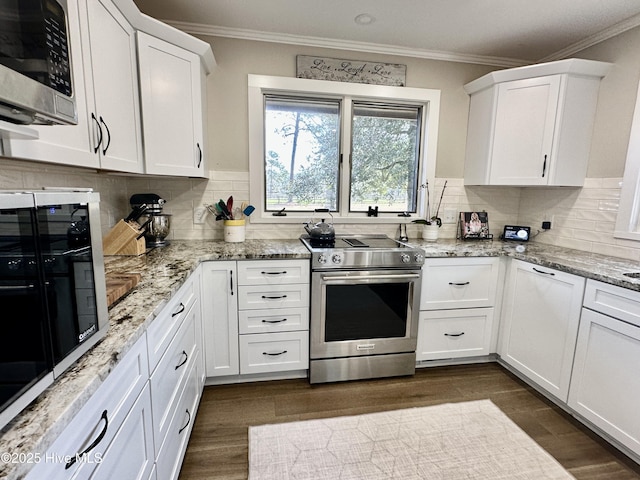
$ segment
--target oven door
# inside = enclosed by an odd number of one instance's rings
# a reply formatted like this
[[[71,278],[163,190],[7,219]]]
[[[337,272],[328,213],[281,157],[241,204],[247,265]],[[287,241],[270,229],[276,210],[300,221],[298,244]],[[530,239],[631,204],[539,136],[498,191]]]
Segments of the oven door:
[[[312,284],[310,334],[310,359],[335,358],[395,353],[414,352],[416,348],[421,280],[420,270],[404,270],[365,270],[316,271],[312,273]]]

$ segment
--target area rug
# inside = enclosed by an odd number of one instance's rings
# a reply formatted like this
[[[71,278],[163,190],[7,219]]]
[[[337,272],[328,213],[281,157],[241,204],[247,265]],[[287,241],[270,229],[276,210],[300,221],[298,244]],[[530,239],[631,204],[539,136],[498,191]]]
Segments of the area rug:
[[[249,480],[370,480],[403,479],[453,480],[468,479],[515,480],[574,479],[562,466],[527,435],[489,400],[481,400],[352,416],[249,427]]]

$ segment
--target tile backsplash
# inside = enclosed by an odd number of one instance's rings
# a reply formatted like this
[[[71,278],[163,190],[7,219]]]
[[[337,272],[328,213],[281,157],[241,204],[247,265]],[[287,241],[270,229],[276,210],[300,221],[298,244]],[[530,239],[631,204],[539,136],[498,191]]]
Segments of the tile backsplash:
[[[439,214],[443,218],[445,211],[488,211],[490,230],[497,239],[506,224],[530,225],[535,235],[544,220],[552,221],[552,229],[536,234],[533,241],[557,245],[636,260],[640,260],[640,246],[633,241],[612,238],[620,194],[621,178],[588,178],[582,188],[464,187],[462,179],[448,179]],[[41,186],[90,187],[101,194],[102,229],[105,233],[130,210],[129,199],[133,193],[155,193],[167,200],[164,212],[172,214],[170,239],[223,239],[223,226],[210,215],[206,215],[204,224],[194,224],[194,208],[233,196],[236,204],[249,200],[249,172],[211,171],[208,179],[203,179],[120,175],[84,169],[0,158],[0,189],[32,188]],[[248,223],[245,238],[297,238],[302,232],[302,226],[297,224],[253,224]],[[371,225],[341,224],[336,227],[337,232],[367,232]],[[443,224],[440,230],[440,238],[456,238],[457,224]],[[397,224],[376,225],[376,232],[396,236]],[[439,199],[445,179],[436,179],[431,195]],[[409,238],[420,238],[419,226],[408,224]]]

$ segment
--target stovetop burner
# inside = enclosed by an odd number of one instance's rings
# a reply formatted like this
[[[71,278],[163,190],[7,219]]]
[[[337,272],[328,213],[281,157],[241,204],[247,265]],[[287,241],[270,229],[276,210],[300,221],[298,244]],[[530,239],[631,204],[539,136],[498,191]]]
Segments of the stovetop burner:
[[[336,235],[333,242],[311,240],[309,235],[304,234],[299,238],[312,254],[312,269],[379,268],[413,268],[421,266],[424,262],[424,252],[418,248],[380,234]]]

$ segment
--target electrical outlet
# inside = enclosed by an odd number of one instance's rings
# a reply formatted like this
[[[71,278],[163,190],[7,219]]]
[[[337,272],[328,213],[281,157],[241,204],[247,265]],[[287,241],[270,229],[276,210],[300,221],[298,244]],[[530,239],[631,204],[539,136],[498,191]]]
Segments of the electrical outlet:
[[[205,222],[205,218],[207,213],[207,209],[204,207],[196,207],[194,210],[193,219],[193,223],[196,224],[204,224]]]
[[[457,222],[458,213],[457,210],[453,209],[445,209],[444,212],[442,219],[443,224],[453,224]]]

